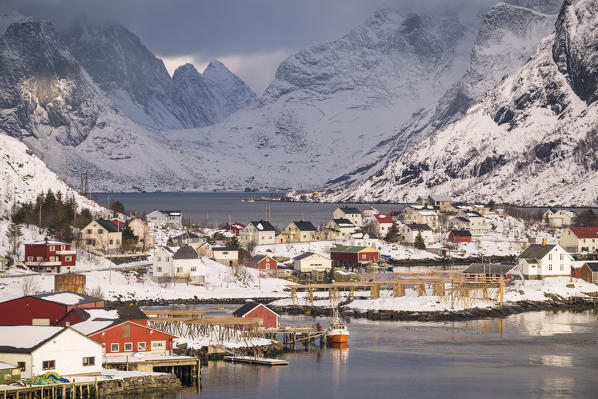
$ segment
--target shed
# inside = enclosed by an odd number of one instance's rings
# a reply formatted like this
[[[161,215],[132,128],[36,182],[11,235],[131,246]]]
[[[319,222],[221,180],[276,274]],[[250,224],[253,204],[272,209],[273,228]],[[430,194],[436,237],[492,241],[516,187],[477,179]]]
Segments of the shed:
[[[598,261],[587,261],[579,270],[579,277],[585,281],[591,283],[598,283]]]
[[[266,328],[277,328],[278,326],[279,315],[264,305],[256,302],[247,302],[241,307],[232,313],[235,317],[248,318],[261,318],[262,320],[260,326]]]
[[[472,238],[472,233],[468,230],[451,230],[448,237],[449,241],[454,242],[471,242]]]
[[[334,266],[338,266],[348,268],[354,268],[375,262],[380,259],[380,254],[378,250],[369,247],[357,246],[338,246],[330,249],[331,260],[333,261]]]
[[[514,264],[485,263],[473,263],[463,270],[463,274],[481,274],[487,277],[502,277],[507,279],[511,278],[510,273],[515,266]]]

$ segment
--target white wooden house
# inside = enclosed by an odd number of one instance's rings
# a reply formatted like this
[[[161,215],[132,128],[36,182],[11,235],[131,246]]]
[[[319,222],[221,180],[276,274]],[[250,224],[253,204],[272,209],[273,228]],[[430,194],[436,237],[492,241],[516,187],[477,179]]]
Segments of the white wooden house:
[[[267,221],[259,220],[261,221],[251,221],[241,230],[239,235],[241,243],[246,244],[252,242],[256,244],[256,245],[273,244],[275,243],[276,231],[275,227],[271,223]]]
[[[399,227],[399,241],[403,244],[410,245],[414,245],[417,237],[420,233],[422,237],[426,246],[433,244],[435,241],[434,233],[431,227],[425,224],[419,224],[413,223],[411,224],[404,224]]]
[[[333,213],[333,219],[348,219],[354,226],[358,227],[362,226],[362,215],[360,210],[354,207],[338,207]]]
[[[146,219],[148,224],[156,226],[160,226],[170,224],[178,227],[182,226],[182,222],[183,212],[180,210],[158,210],[156,209],[146,215]]]
[[[518,256],[516,266],[526,279],[541,279],[546,277],[559,276],[569,276],[571,273],[571,266],[573,259],[560,245],[548,245],[544,242],[541,244],[533,244],[528,247]]]
[[[550,226],[555,227],[566,227],[571,226],[576,216],[574,212],[568,210],[562,209],[549,208],[543,215],[543,221]]]
[[[193,247],[186,245],[179,248],[174,247],[160,247],[155,250],[153,261],[153,272],[152,279],[155,281],[173,280],[174,281],[188,281],[201,282],[205,281],[206,271],[206,266],[204,262]]]
[[[313,271],[321,272],[332,269],[332,263],[331,259],[316,253],[307,252],[294,258],[293,259],[293,268],[298,271],[302,273],[309,273]]]

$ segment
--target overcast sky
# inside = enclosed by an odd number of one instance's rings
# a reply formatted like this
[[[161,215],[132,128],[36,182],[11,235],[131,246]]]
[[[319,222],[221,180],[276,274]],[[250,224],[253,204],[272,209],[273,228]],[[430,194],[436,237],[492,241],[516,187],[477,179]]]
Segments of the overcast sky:
[[[63,29],[81,18],[96,23],[119,23],[138,35],[146,46],[159,57],[163,59],[170,73],[183,63],[191,62],[202,72],[210,59],[218,59],[244,80],[260,95],[271,80],[279,63],[289,55],[302,48],[341,37],[351,29],[366,20],[378,7],[391,5],[405,7],[414,2],[410,0],[0,0],[23,14],[50,20]],[[421,0],[417,3],[429,6],[456,4],[455,0]],[[473,2],[478,7],[493,0],[457,0],[464,7]]]

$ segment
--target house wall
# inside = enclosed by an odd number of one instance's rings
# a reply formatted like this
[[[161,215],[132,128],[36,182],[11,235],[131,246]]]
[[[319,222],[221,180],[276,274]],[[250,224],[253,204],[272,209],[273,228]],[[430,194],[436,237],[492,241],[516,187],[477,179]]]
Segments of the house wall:
[[[258,245],[271,244],[275,243],[276,231],[265,231],[259,230],[249,223],[245,228],[241,230],[239,237],[240,237],[241,242],[245,243],[254,242]]]
[[[157,281],[161,278],[171,276],[173,275],[172,253],[163,249],[157,249],[155,253],[154,253],[152,269],[152,280]]]
[[[151,249],[155,247],[155,242],[154,238],[150,233],[150,229],[148,225],[141,220],[137,218],[130,221],[129,226],[133,232],[138,238],[138,242],[137,247],[141,249],[145,248],[145,250]]]
[[[379,223],[376,219],[375,221],[375,225],[376,235],[379,237],[385,237],[388,232],[388,231],[392,225],[392,223]]]
[[[580,242],[575,234],[568,228],[562,233],[562,234],[559,240],[559,245],[569,252],[572,253],[576,253],[581,252],[581,247]]]
[[[234,250],[226,251],[217,251],[213,250],[213,260],[226,266],[236,266],[238,263],[238,259],[239,251],[232,251]]]
[[[278,318],[276,314],[262,306],[259,306],[254,309],[245,315],[244,318],[260,318],[263,320],[260,326],[268,328],[278,328]]]
[[[96,222],[92,221],[91,223],[81,230],[81,235],[83,246],[86,248],[90,248],[105,252],[113,252],[121,248],[122,238],[122,232],[109,232]]]
[[[32,325],[32,319],[48,319],[48,325],[53,325],[68,312],[67,307],[64,305],[54,303],[31,297],[22,297],[6,302],[0,303],[0,325]]]
[[[302,273],[306,272],[310,272],[313,270],[319,271],[323,271],[328,270],[332,268],[332,263],[331,259],[316,254],[293,262],[294,269]]]
[[[355,226],[362,226],[362,217],[361,213],[355,214],[346,214],[339,208],[337,208],[333,213],[333,219],[343,219],[341,218],[347,219],[352,222]]]
[[[54,371],[61,375],[99,375],[102,367],[102,348],[100,344],[71,329],[67,329],[54,338],[32,352],[32,374],[35,375],[43,374],[48,371]],[[55,364],[56,368],[52,370],[44,370],[42,362],[48,360],[55,360]],[[83,366],[83,357],[95,357],[95,364],[92,366]]]
[[[0,353],[0,362],[3,362],[17,366],[19,362],[25,362],[25,369],[21,373],[21,378],[29,378],[32,376],[31,372],[32,362],[32,358],[31,354],[27,353]],[[4,384],[4,382],[0,381],[0,384]]]
[[[302,231],[297,228],[295,224],[291,222],[288,226],[285,227],[281,233],[281,235],[287,236],[285,242],[305,242],[314,241],[318,239],[317,231]]]
[[[579,270],[579,278],[583,279],[585,281],[590,283],[594,282],[592,270],[586,265],[583,265]]]
[[[258,268],[262,270],[276,270],[277,268],[277,263],[274,259],[270,257],[267,257],[258,262]]]
[[[172,341],[175,337],[160,331],[129,322],[126,322],[107,329],[90,335],[90,338],[104,345],[104,352],[106,356],[116,356],[126,354],[131,354],[136,351],[143,352],[150,352],[155,354],[164,355],[169,353],[172,348]],[[152,343],[164,342],[164,346],[152,349]],[[146,351],[140,350],[139,343],[144,341],[146,345]],[[132,347],[130,351],[125,351],[125,343],[132,343]],[[118,344],[118,351],[112,351],[112,344]],[[129,326],[129,337],[126,336],[126,326]]]
[[[68,272],[76,265],[76,251],[71,250],[71,245],[66,243],[57,245],[55,244],[42,244],[38,245],[30,244],[25,244],[25,264],[34,270],[44,272]],[[48,265],[41,265],[42,262],[48,263]]]
[[[205,281],[206,272],[206,268],[204,263],[198,258],[194,259],[173,259],[173,263],[174,277],[182,279],[189,279],[192,281]]]
[[[529,264],[525,259],[518,259],[517,264],[523,275],[532,278],[538,277],[540,278],[554,276],[571,276],[571,258],[563,248],[557,246],[537,262],[537,266],[533,263]]]

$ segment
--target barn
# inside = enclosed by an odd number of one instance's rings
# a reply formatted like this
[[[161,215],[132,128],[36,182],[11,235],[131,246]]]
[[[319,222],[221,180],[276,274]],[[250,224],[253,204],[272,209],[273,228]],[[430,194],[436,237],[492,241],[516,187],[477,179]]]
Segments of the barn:
[[[0,325],[43,325],[50,326],[54,325],[70,311],[77,308],[99,308],[104,307],[105,303],[102,299],[96,298],[82,294],[64,291],[25,296],[0,303]]]
[[[472,238],[472,233],[468,230],[451,230],[449,234],[448,238],[450,242],[471,242]]]
[[[148,316],[138,307],[134,305],[123,306],[119,306],[114,309],[80,309],[82,308],[73,309],[57,322],[56,326],[73,326],[79,323],[84,322],[90,319],[96,319],[112,320],[116,322],[130,321],[142,325],[147,325]]]
[[[278,326],[279,315],[264,305],[256,302],[248,302],[234,312],[233,313],[234,317],[251,318],[261,318],[262,320],[261,327],[270,328],[277,328]]]
[[[579,270],[579,277],[585,281],[591,283],[598,283],[598,261],[587,261]]]
[[[330,256],[334,266],[349,268],[353,268],[368,265],[366,264],[371,264],[379,260],[380,254],[378,250],[369,247],[359,246],[338,246],[330,249]]]
[[[270,256],[264,255],[256,255],[251,258],[250,263],[252,267],[259,268],[257,269],[268,271],[270,270],[275,271],[277,268],[278,262]]]

